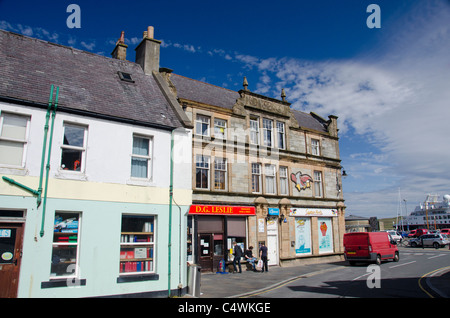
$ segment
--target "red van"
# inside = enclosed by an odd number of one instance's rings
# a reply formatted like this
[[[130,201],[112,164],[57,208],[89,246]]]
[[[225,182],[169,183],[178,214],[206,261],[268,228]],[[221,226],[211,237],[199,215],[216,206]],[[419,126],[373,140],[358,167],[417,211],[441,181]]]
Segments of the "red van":
[[[395,241],[391,241],[387,232],[356,232],[352,233],[348,233],[344,234],[344,250],[345,258],[349,261],[350,265],[354,265],[357,262],[374,262],[378,265],[380,265],[382,261],[391,259],[397,263],[399,260],[399,252]]]

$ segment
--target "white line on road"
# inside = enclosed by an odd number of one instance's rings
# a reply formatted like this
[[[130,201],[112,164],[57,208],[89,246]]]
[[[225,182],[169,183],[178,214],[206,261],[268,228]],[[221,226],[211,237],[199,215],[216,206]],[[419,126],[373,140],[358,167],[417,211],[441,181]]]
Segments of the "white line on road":
[[[442,256],[446,255],[448,254],[438,254],[440,255],[436,255],[428,258],[429,259],[431,259]]]
[[[365,277],[363,276],[367,276],[373,273],[371,272],[364,274],[353,279],[353,281],[358,280],[360,278]]]
[[[411,264],[416,262],[417,261],[413,261],[405,263],[392,266],[389,268],[393,268],[402,266]]]

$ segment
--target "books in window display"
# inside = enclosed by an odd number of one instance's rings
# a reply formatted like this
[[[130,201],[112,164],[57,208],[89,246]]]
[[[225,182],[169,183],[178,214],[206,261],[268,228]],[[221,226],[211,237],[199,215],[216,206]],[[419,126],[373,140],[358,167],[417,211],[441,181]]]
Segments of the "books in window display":
[[[121,242],[124,243],[151,243],[152,241],[152,239],[150,235],[147,235],[146,234],[141,235],[130,235],[125,234],[121,235]],[[143,238],[140,236],[142,236],[144,235],[147,236]]]
[[[153,261],[149,260],[147,261],[129,261],[121,262],[120,265],[120,273],[144,272],[148,272],[153,271]]]

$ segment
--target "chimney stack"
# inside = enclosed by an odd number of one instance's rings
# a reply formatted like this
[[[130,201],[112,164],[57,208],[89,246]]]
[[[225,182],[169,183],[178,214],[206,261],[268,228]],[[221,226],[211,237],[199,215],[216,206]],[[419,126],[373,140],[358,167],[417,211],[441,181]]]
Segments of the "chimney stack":
[[[150,74],[154,71],[159,71],[160,53],[160,49],[161,41],[154,39],[154,28],[151,26],[149,26],[146,31],[143,32],[143,39],[139,45],[135,48],[136,54],[136,63],[140,65],[144,71],[145,74]]]
[[[121,60],[126,60],[126,55],[127,47],[128,47],[124,42],[124,31],[122,31],[119,39],[116,43],[116,47],[115,48],[111,54],[113,58]]]

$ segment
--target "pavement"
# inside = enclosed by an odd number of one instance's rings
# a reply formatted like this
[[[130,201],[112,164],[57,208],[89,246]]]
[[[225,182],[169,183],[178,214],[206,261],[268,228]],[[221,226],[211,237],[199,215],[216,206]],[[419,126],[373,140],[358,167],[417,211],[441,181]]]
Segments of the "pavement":
[[[199,298],[237,298],[254,297],[266,290],[271,289],[297,279],[317,275],[326,271],[334,271],[346,266],[345,262],[338,262],[334,263],[316,264],[291,267],[270,266],[268,272],[255,272],[246,270],[244,265],[242,273],[201,273],[200,284],[201,293]]]
[[[339,262],[314,264],[289,267],[270,266],[268,272],[255,272],[245,270],[246,265],[242,266],[242,273],[201,273],[200,282],[200,296],[197,298],[241,298],[263,296],[264,291],[272,289],[298,279],[314,276],[326,272],[339,270],[348,266],[347,262],[343,261]],[[418,279],[425,293],[423,298],[450,298],[450,265],[426,274]],[[192,297],[189,294],[184,297]]]

